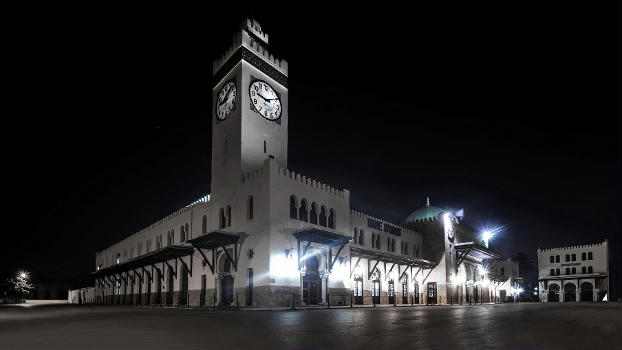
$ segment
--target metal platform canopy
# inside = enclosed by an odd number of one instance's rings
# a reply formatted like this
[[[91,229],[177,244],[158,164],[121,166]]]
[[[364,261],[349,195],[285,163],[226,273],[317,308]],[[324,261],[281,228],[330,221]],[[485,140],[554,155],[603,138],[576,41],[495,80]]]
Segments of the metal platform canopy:
[[[241,233],[233,233],[221,231],[213,231],[187,241],[187,242],[197,249],[204,259],[205,262],[209,267],[213,274],[215,270],[215,252],[218,248],[222,248],[227,257],[231,262],[236,272],[237,271],[239,254],[238,256],[238,243]],[[226,248],[226,246],[232,244],[234,245],[233,258]],[[204,250],[211,250],[211,263]]]
[[[397,264],[398,267],[399,281],[408,270],[400,271],[400,266],[404,265],[411,268],[411,276],[413,267],[421,269],[427,268],[431,269],[435,267],[436,263],[432,261],[424,259],[401,256],[385,253],[381,251],[352,246],[350,248],[350,259],[357,258],[357,260],[354,265],[350,262],[351,269],[350,276],[351,276],[362,258],[367,259],[368,265],[368,277],[369,279],[380,262],[384,263],[385,275],[386,275],[392,271]],[[387,273],[387,264],[391,264],[391,265]],[[375,262],[372,268],[372,261],[376,261]]]
[[[98,284],[104,283],[108,284],[105,277],[112,276],[116,277],[117,273],[127,284],[127,277],[134,282],[134,276],[141,276],[135,270],[141,268],[145,271],[149,279],[152,280],[152,275],[144,268],[150,266],[160,271],[156,264],[161,263],[170,267],[168,260],[175,260],[176,263],[178,259],[184,265],[191,275],[192,273],[191,267],[193,263],[186,264],[182,257],[192,255],[193,248],[189,246],[176,245],[172,245],[154,251],[122,263],[113,265],[109,267],[101,269],[93,273],[96,279],[103,281]],[[122,273],[127,274],[124,279]],[[175,275],[177,269],[174,267]],[[142,281],[142,276],[138,278]],[[164,277],[160,272],[160,276]]]
[[[488,248],[483,245],[472,242],[466,242],[464,243],[459,243],[455,244],[456,253],[457,257],[457,262],[456,267],[460,266],[461,263],[465,260],[467,256],[471,256],[480,259],[484,260],[489,259],[498,259],[502,256],[492,249]]]
[[[298,269],[301,269],[301,257],[306,255],[308,249],[311,243],[315,243],[328,246],[329,273],[331,271],[335,263],[338,259],[345,245],[349,243],[351,237],[340,234],[332,231],[316,228],[307,228],[292,233],[297,240],[298,260]],[[334,258],[332,256],[332,247],[340,247]],[[307,242],[301,256],[301,242]]]

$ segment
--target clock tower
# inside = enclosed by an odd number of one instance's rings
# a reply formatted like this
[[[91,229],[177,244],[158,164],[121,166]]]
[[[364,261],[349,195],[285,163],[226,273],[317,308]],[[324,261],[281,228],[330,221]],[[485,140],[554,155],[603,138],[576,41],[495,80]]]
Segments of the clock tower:
[[[288,66],[286,61],[275,58],[267,50],[269,39],[255,20],[246,19],[233,38],[233,44],[220,59],[215,60],[213,64],[213,79],[215,84],[212,91],[212,164],[211,191],[213,196],[238,186],[243,174],[260,168],[266,158],[273,158],[284,167],[287,167],[288,89],[287,91]]]

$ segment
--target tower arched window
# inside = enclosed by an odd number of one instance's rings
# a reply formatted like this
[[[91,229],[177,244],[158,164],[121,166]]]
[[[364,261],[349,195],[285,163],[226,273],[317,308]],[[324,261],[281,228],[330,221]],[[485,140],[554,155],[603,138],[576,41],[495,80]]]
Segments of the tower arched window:
[[[249,196],[247,202],[247,219],[250,220],[254,218],[254,200],[253,196]]]
[[[298,219],[298,214],[297,201],[295,196],[291,194],[290,199],[290,218],[294,219]]]
[[[219,228],[221,228],[221,229],[225,227],[226,223],[225,213],[223,208],[220,208],[219,215]]]
[[[304,198],[303,200],[302,198],[299,210],[299,220],[307,222],[308,220],[308,215],[307,202]]]
[[[334,229],[335,229],[335,210],[331,208],[329,212],[328,223],[328,227]]]
[[[319,225],[322,226],[326,227],[327,225],[327,218],[326,207],[322,206],[320,210],[319,219]]]
[[[311,210],[309,216],[309,222],[313,224],[318,224],[317,205],[314,201],[311,205]]]
[[[207,215],[203,215],[202,218],[202,226],[201,233],[203,234],[207,233]]]
[[[231,207],[229,204],[226,209],[227,226],[231,226],[232,219],[231,216]]]

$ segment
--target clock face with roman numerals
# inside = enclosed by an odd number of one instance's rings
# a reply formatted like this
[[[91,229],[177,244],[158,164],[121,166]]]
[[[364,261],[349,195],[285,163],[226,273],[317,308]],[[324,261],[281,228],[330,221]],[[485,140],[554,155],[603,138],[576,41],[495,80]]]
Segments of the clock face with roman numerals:
[[[225,120],[235,107],[236,97],[237,93],[237,89],[236,84],[232,81],[228,81],[222,88],[219,93],[216,103],[216,115],[219,120]]]
[[[280,99],[275,90],[270,85],[265,82],[257,79],[256,81],[252,82],[249,88],[249,94],[251,99],[251,103],[256,112],[263,116],[265,118],[272,121],[278,120],[281,116],[282,108]]]

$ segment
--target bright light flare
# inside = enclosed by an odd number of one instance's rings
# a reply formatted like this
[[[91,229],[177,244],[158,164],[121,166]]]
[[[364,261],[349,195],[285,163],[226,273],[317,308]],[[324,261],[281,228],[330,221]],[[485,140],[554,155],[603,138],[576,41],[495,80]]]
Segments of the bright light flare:
[[[486,247],[489,247],[489,240],[491,240],[494,236],[502,231],[506,228],[506,224],[501,226],[487,227],[486,228],[482,230],[482,240],[483,240]]]
[[[27,279],[29,276],[29,272],[25,271],[22,270],[17,273],[18,277],[22,279]]]

